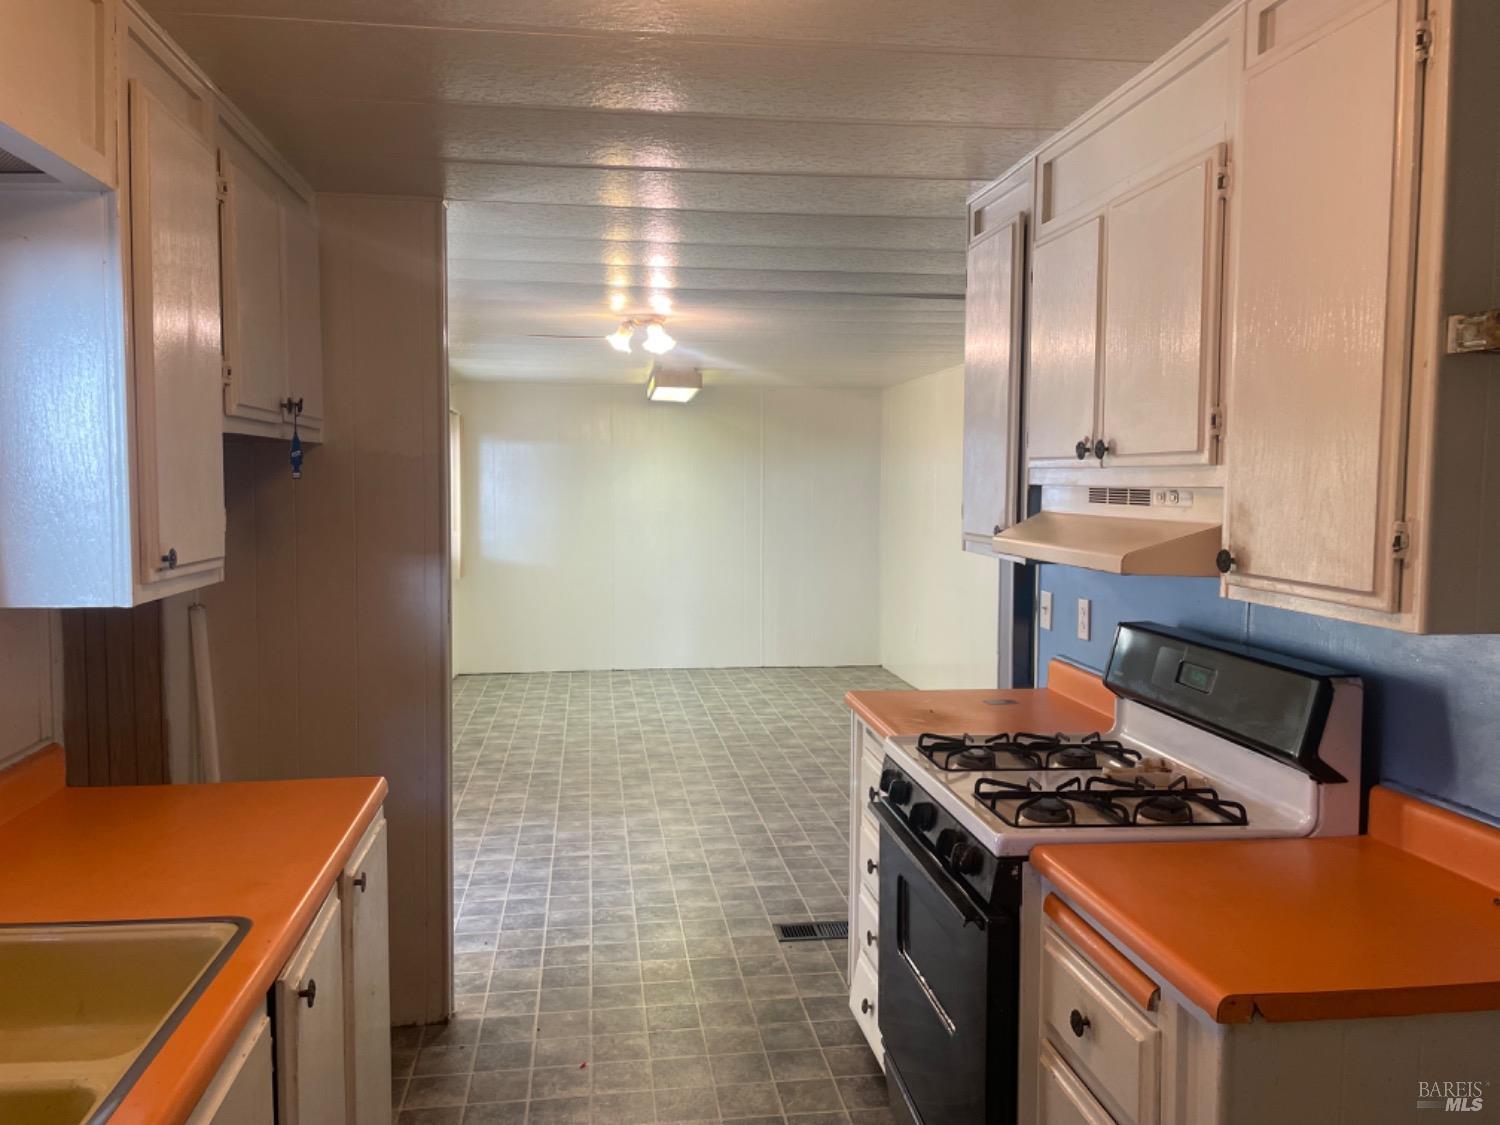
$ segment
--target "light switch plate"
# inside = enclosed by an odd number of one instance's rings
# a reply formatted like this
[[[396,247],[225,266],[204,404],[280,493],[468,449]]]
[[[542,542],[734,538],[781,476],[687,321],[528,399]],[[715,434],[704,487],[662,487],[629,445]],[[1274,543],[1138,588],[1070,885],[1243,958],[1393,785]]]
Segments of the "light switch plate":
[[[1040,595],[1039,624],[1041,629],[1051,631],[1053,622],[1053,596],[1051,591],[1043,590]]]
[[[1091,604],[1088,598],[1078,598],[1077,603],[1077,639],[1087,642],[1090,638],[1091,614]]]

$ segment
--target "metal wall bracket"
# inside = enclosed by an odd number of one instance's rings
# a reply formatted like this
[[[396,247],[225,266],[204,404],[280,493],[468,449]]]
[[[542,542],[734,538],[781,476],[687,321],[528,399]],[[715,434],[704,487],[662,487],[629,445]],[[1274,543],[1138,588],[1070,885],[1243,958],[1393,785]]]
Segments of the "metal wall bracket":
[[[1447,354],[1453,355],[1478,352],[1500,352],[1500,307],[1473,314],[1463,315],[1449,315],[1447,322]]]

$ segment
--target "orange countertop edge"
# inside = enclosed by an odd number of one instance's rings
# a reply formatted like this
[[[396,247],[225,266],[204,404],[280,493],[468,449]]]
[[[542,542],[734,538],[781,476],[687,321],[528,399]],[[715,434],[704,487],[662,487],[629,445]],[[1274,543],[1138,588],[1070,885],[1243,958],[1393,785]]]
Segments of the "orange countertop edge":
[[[1370,794],[1369,836],[1273,840],[1047,845],[1032,851],[1031,864],[1076,908],[1219,1023],[1243,1023],[1257,1015],[1271,1022],[1399,1016],[1500,1009],[1500,829],[1378,786]]]
[[[851,691],[845,695],[845,704],[882,738],[926,733],[983,735],[1024,729],[1038,733],[1083,733],[1106,730],[1113,724],[1115,697],[1095,674],[1055,659],[1049,663],[1047,688],[1014,690],[1002,689],[914,691]]]
[[[387,794],[384,778],[345,778],[166,786],[65,788],[62,749],[53,745],[0,774],[0,922],[31,923],[232,916],[249,918],[251,928],[136,1082],[110,1119],[118,1125],[162,1125],[185,1121],[300,940]]]

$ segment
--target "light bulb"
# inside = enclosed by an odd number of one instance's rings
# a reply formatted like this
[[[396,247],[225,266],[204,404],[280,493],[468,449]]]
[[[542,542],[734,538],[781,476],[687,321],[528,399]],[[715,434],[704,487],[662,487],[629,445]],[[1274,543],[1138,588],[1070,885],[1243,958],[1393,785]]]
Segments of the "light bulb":
[[[655,313],[664,316],[672,312],[673,305],[670,297],[662,293],[653,293],[649,300],[650,306]]]
[[[612,311],[617,312],[623,312],[626,306],[627,298],[625,292],[616,291],[609,297],[609,306]]]
[[[616,351],[627,354],[631,352],[633,329],[628,321],[621,324],[615,332],[605,337],[606,342]]]
[[[662,324],[658,322],[652,322],[646,326],[643,347],[652,354],[661,355],[671,351],[676,345],[676,341],[666,331]]]

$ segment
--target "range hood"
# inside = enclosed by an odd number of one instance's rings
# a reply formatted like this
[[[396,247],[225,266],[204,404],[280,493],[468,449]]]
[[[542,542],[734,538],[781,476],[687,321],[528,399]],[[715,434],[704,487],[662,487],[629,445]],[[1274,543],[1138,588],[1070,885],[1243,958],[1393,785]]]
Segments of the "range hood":
[[[1184,489],[1044,489],[1043,510],[993,537],[995,553],[1024,561],[1056,563],[1115,574],[1196,577],[1218,577],[1215,558],[1222,545],[1219,497],[1203,491],[1195,512],[1191,492]],[[1187,505],[1165,503],[1166,496],[1189,498]]]

